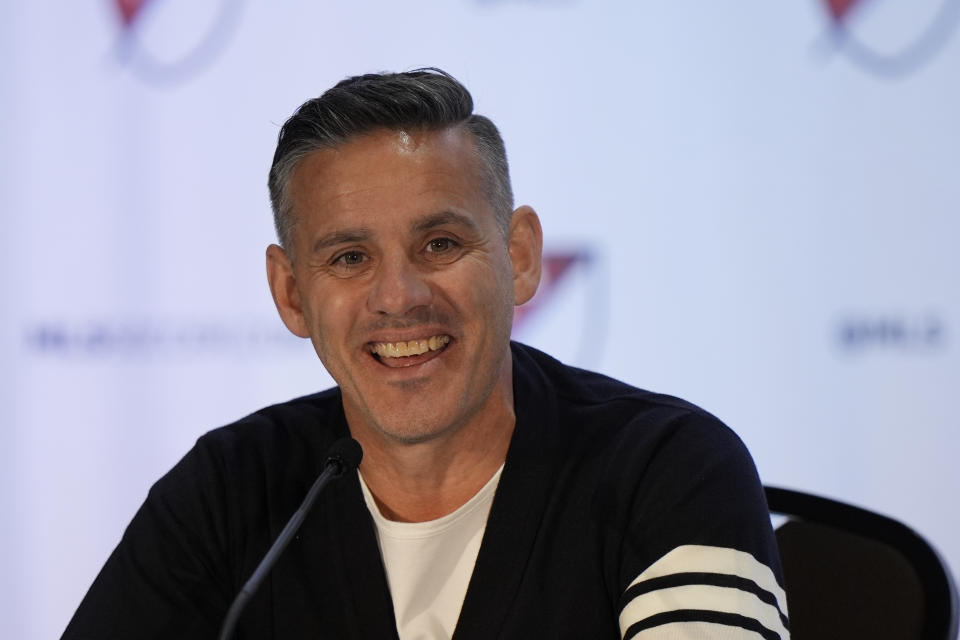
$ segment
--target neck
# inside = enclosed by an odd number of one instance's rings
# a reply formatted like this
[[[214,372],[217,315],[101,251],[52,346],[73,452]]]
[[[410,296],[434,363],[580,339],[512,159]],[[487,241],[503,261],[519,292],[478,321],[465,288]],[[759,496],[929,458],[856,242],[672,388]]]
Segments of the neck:
[[[515,425],[513,406],[512,381],[508,378],[504,384],[498,385],[484,409],[464,426],[421,442],[413,443],[398,442],[368,429],[351,425],[352,435],[363,445],[364,455],[360,471],[382,514],[388,519],[405,522],[418,522],[436,519],[455,511],[477,493],[504,463]]]

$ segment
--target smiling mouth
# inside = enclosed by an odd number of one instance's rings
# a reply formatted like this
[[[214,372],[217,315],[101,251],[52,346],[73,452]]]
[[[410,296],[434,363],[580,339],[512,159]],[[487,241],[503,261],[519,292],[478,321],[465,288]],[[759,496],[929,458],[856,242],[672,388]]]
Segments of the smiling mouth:
[[[434,352],[442,351],[451,341],[451,337],[447,335],[438,335],[427,338],[409,341],[393,342],[376,342],[369,345],[370,353],[382,362],[402,358],[413,358]]]

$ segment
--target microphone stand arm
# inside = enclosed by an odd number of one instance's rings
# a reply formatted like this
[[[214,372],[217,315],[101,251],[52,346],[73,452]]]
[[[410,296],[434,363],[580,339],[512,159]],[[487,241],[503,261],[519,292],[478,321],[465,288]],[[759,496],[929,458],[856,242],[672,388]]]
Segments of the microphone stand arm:
[[[240,614],[249,599],[272,568],[301,525],[320,492],[330,481],[339,477],[345,470],[340,460],[332,459],[314,482],[296,513],[289,520],[263,559],[235,598],[228,611],[220,632],[219,640],[229,640],[235,627]]]

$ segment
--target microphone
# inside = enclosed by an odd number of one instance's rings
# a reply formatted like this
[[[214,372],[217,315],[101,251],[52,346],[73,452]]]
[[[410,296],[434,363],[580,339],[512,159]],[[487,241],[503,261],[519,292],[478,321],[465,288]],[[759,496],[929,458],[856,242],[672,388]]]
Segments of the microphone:
[[[244,586],[235,598],[228,611],[221,629],[219,640],[228,640],[232,634],[240,614],[249,599],[272,568],[279,557],[299,528],[322,489],[331,481],[356,468],[362,459],[362,448],[357,441],[349,437],[344,437],[334,442],[329,449],[322,471],[311,487],[298,510],[294,513]]]

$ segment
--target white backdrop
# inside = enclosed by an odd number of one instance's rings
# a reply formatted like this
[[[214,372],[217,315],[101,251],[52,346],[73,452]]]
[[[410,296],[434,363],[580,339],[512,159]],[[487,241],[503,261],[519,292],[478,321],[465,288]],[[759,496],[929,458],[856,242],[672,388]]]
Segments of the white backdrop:
[[[534,307],[518,324],[515,335],[568,361],[699,403],[727,421],[751,447],[764,481],[838,497],[897,517],[917,528],[960,568],[956,410],[960,380],[957,205],[960,200],[960,42],[958,0],[744,0],[736,3],[634,0],[492,0],[257,2],[219,0],[92,0],[60,3],[6,2],[0,5],[0,183],[2,286],[0,397],[9,417],[0,437],[0,502],[5,573],[0,608],[5,638],[38,639],[58,636],[152,482],[175,462],[201,433],[260,408],[331,384],[308,344],[288,336],[274,312],[264,278],[263,250],[273,239],[265,182],[278,127],[298,105],[348,74],[439,65],[463,80],[506,138],[518,201],[536,206],[543,220],[552,274]]]

